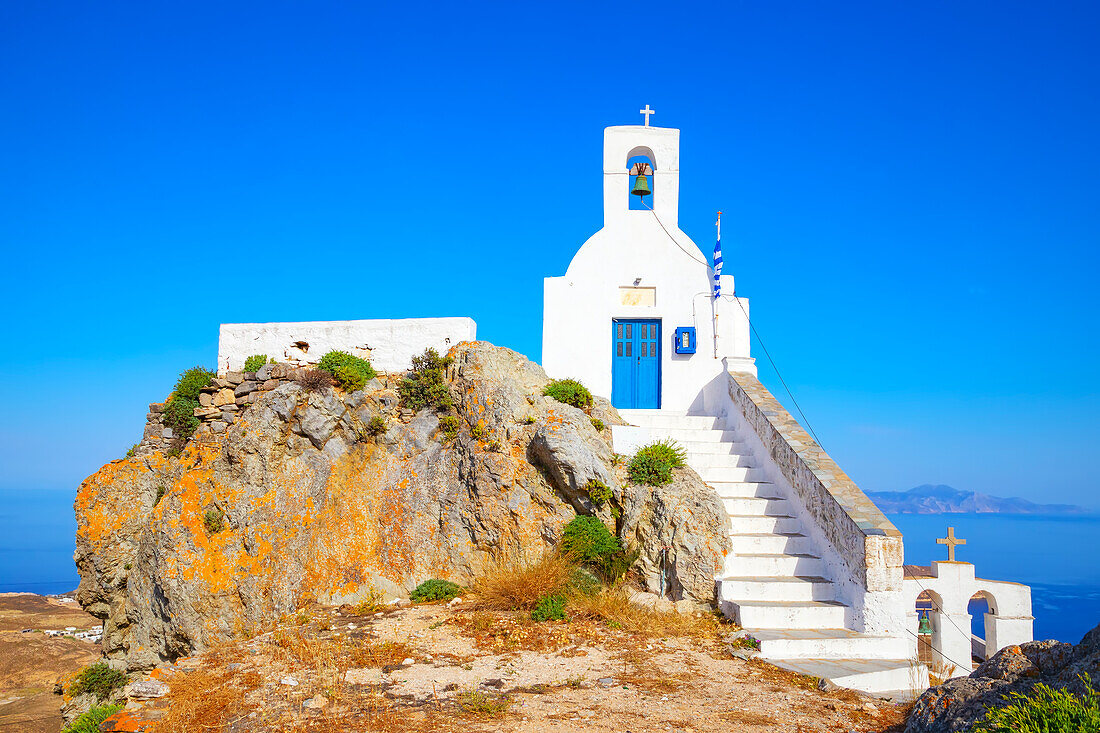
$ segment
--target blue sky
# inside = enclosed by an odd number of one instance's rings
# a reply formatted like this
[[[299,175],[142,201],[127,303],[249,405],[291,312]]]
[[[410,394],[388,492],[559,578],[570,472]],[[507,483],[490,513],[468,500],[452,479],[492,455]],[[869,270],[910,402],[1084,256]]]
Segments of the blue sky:
[[[1092,458],[1099,441],[1096,278],[1100,254],[1100,61],[1096,44],[1100,8],[1094,3],[724,3],[676,6],[665,3],[361,5],[342,3],[8,3],[0,9],[0,215],[2,325],[8,356],[0,368],[0,488],[70,488],[140,438],[147,403],[164,399],[178,371],[197,363],[213,365],[219,322],[471,315],[482,337],[539,359],[542,277],[563,274],[572,254],[601,223],[600,152],[603,126],[638,123],[645,103],[657,110],[652,123],[682,129],[681,227],[709,251],[715,210],[722,208],[727,271],[752,301],[754,321],[826,448],[866,489],[902,489],[927,482],[1039,500],[1100,504]],[[763,363],[760,376],[783,399],[775,374]]]

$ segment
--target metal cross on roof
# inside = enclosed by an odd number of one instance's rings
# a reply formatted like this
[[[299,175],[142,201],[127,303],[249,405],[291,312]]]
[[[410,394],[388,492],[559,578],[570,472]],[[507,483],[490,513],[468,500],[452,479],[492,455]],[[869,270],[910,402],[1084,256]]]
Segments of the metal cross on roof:
[[[955,562],[955,545],[965,545],[967,540],[954,537],[954,528],[949,526],[946,538],[937,538],[935,542],[948,546],[948,562]]]
[[[649,119],[650,115],[655,113],[655,110],[651,110],[648,104],[646,104],[645,108],[638,111],[645,116],[645,125],[643,126],[649,127]]]

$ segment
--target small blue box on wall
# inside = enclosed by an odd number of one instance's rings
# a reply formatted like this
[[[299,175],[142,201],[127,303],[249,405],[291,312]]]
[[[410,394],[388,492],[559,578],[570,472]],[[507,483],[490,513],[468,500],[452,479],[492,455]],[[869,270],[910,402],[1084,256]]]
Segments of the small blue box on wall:
[[[696,353],[696,327],[677,327],[675,330],[675,340],[674,349],[676,354],[692,354]]]

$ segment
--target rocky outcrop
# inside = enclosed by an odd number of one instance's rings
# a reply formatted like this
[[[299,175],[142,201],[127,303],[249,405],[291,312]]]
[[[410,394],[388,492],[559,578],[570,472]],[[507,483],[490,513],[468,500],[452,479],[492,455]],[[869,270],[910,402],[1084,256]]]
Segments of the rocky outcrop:
[[[672,483],[662,486],[630,486],[615,495],[622,507],[621,538],[627,546],[634,546],[640,553],[635,570],[645,590],[659,595],[662,591],[676,601],[688,600],[700,605],[714,602],[715,578],[720,572],[730,548],[730,521],[717,493],[692,471],[686,469],[675,469]]]
[[[1100,687],[1100,626],[1096,626],[1077,646],[1052,640],[1031,642],[1004,648],[978,667],[971,675],[952,679],[928,690],[917,700],[907,724],[906,733],[952,733],[966,730],[984,717],[989,709],[1003,705],[1011,693],[1028,694],[1038,683],[1077,694],[1085,693],[1083,678],[1089,679],[1094,687]]]
[[[400,376],[382,377],[350,395],[329,387],[310,392],[280,373],[281,379],[243,379],[234,389],[250,384],[230,419],[207,420],[177,458],[147,444],[137,457],[110,463],[81,484],[75,504],[78,523],[76,560],[81,579],[77,600],[92,614],[104,620],[104,651],[137,671],[193,652],[221,639],[263,628],[308,602],[351,603],[375,593],[401,597],[426,578],[442,577],[468,583],[499,553],[530,552],[553,545],[576,512],[600,513],[610,524],[610,507],[594,508],[585,487],[592,477],[607,484],[625,509],[666,527],[676,549],[671,555],[685,593],[703,591],[698,575],[710,559],[686,558],[686,553],[710,551],[697,535],[704,527],[696,518],[679,516],[697,506],[671,490],[635,492],[616,481],[609,444],[610,430],[597,431],[593,416],[609,424],[621,422],[606,401],[597,401],[590,414],[541,395],[547,379],[541,368],[514,352],[481,342],[456,345],[449,377],[459,430],[452,440],[440,429],[440,416],[429,409],[414,413],[401,407],[395,390]],[[643,543],[666,535],[637,529],[637,520],[630,531]],[[371,421],[379,416],[387,422],[383,433],[370,430]],[[227,388],[218,384],[209,401]],[[700,598],[713,598],[712,586]]]

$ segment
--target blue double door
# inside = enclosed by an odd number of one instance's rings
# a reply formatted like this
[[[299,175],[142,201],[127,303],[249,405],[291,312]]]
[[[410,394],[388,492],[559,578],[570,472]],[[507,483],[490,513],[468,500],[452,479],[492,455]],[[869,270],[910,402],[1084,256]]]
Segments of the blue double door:
[[[626,409],[659,409],[660,402],[660,320],[613,319],[612,328],[612,403],[614,407]]]

